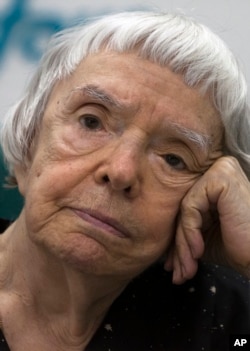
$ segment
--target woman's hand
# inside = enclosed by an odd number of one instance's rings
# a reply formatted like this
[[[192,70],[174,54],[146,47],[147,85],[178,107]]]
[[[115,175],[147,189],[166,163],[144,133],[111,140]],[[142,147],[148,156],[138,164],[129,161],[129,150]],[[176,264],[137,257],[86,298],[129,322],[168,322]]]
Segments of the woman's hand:
[[[241,168],[237,160],[232,157],[221,157],[209,169],[194,185],[188,192],[182,202],[176,231],[175,244],[166,261],[165,266],[166,270],[173,270],[173,283],[180,284],[194,276],[197,270],[198,260],[201,258],[215,263],[228,265],[250,278],[250,183]]]

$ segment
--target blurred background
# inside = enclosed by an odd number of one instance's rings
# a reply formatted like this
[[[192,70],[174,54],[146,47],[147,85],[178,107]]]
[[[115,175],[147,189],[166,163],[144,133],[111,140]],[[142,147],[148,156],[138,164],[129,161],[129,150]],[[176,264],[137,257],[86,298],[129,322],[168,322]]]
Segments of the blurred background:
[[[249,42],[250,26],[249,18],[250,10],[250,0],[244,0],[139,0],[68,0],[0,0],[0,119],[11,105],[20,97],[51,35],[61,29],[69,26],[77,21],[100,15],[122,11],[162,9],[168,11],[177,11],[189,15],[206,24],[224,39],[228,45],[238,58],[241,66],[246,75],[248,83],[250,82],[250,46]],[[16,215],[21,205],[21,200],[13,190],[0,190],[0,217],[11,217]],[[0,161],[0,183],[6,173],[6,171]],[[13,214],[13,208],[16,209]]]
[[[50,36],[60,29],[68,26],[80,19],[85,19],[90,17],[107,13],[128,10],[161,9],[173,11],[180,11],[194,17],[208,25],[224,39],[237,56],[250,83],[250,24],[249,20],[250,10],[250,0],[244,0],[159,0],[75,0],[0,0],[0,90],[1,94],[0,105],[0,118],[9,107],[20,95],[26,85],[27,81],[43,51]]]

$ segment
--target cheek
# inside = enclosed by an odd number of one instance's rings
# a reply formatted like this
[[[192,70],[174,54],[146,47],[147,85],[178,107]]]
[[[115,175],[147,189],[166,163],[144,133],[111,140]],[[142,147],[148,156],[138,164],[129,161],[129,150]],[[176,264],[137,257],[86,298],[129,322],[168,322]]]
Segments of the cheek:
[[[74,185],[74,179],[70,164],[66,165],[63,167],[53,164],[48,164],[46,165],[40,165],[32,167],[27,183],[27,188],[25,196],[25,205],[27,220],[32,229],[33,230],[38,231],[50,219],[58,212],[60,199],[66,198]]]
[[[42,198],[46,201],[51,201],[61,197],[65,197],[76,186],[82,182],[82,180],[88,176],[90,172],[81,164],[76,162],[66,161],[59,161],[55,162],[49,162],[46,164],[42,164],[34,165],[29,176],[26,197],[27,201],[29,196],[34,197],[35,195],[35,200]]]
[[[143,219],[144,223],[148,223],[149,233],[150,231],[149,239],[153,242],[163,242],[168,243],[172,238],[175,232],[176,222],[179,212],[181,203],[185,195],[195,182],[193,181],[188,181],[185,185],[171,186],[166,187],[160,191],[156,192],[151,191],[148,195],[148,198],[144,200],[144,204]],[[143,209],[143,203],[142,206]]]

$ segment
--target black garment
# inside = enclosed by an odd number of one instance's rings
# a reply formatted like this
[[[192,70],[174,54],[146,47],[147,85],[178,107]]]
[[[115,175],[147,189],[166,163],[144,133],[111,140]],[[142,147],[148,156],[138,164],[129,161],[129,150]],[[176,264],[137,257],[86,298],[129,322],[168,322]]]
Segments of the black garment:
[[[1,330],[0,331],[0,351],[10,351],[10,350],[7,343]]]
[[[113,304],[101,326],[87,347],[86,351],[206,351],[229,351],[229,334],[250,334],[250,282],[230,269],[213,265],[201,264],[195,278],[180,286],[174,286],[171,282],[171,274],[164,271],[162,265],[156,264],[131,283]],[[0,333],[0,351],[8,351],[6,344],[1,342],[2,337]]]

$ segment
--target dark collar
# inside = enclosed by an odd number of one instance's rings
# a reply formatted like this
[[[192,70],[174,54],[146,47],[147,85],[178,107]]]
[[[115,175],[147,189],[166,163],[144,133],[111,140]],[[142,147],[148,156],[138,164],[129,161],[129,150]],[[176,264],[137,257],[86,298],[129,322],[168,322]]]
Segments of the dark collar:
[[[7,228],[10,224],[11,222],[9,220],[5,219],[0,219],[0,233],[3,233]]]

